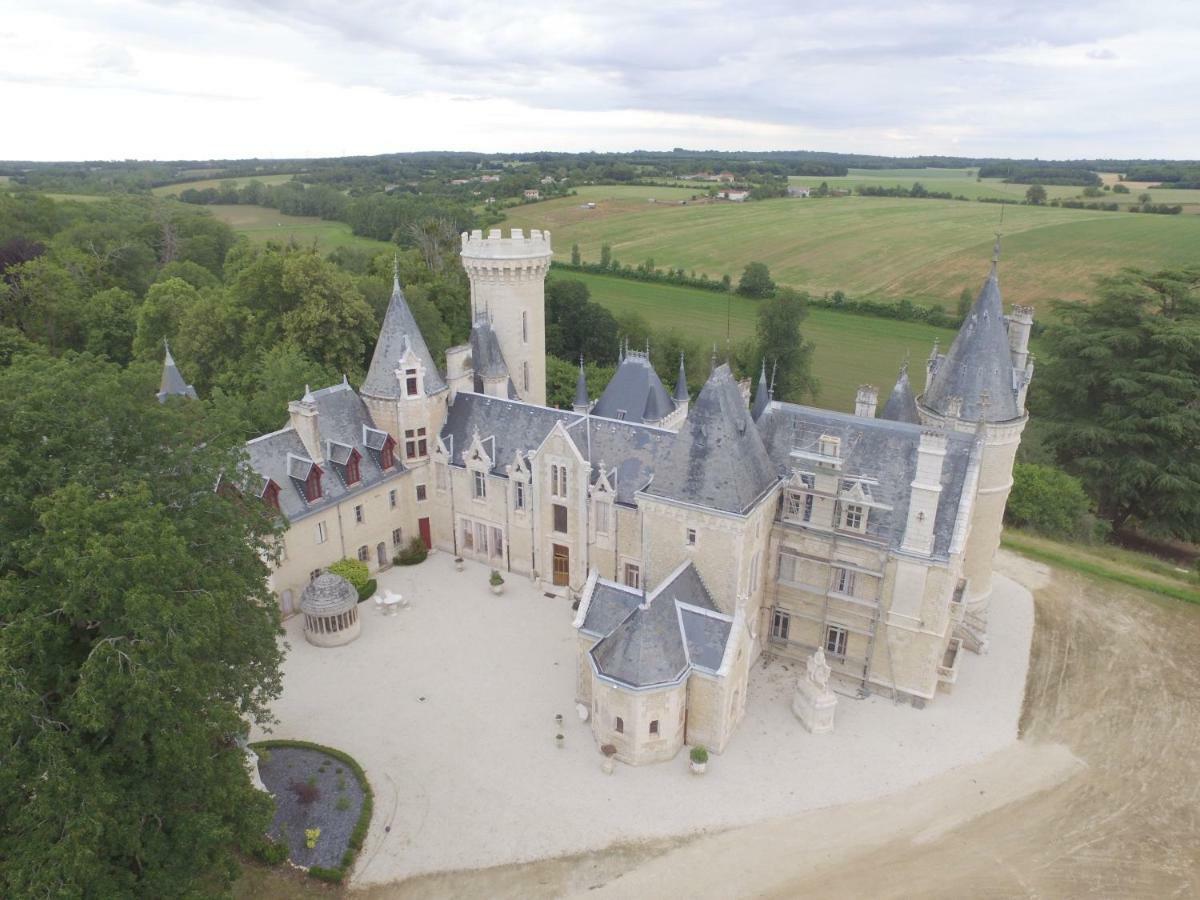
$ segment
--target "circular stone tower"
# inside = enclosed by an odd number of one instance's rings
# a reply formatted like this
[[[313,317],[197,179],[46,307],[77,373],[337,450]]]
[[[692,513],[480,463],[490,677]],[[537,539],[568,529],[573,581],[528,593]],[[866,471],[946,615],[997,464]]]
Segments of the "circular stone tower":
[[[552,255],[550,233],[534,229],[526,236],[522,229],[512,229],[510,237],[503,237],[500,229],[491,229],[485,238],[481,230],[462,234],[461,259],[470,280],[473,321],[489,321],[498,341],[510,377],[520,400],[544,406],[546,402],[544,284]]]

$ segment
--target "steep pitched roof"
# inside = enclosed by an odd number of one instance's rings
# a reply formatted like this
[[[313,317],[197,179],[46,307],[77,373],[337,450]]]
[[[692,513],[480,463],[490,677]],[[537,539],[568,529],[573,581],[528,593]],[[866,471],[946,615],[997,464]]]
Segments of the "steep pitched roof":
[[[470,336],[472,366],[476,377],[501,377],[508,374],[508,369],[497,337],[490,323],[484,320],[479,320],[473,325]]]
[[[1020,417],[1014,392],[1012,362],[998,281],[996,261],[992,260],[992,268],[948,353],[937,360],[935,373],[923,398],[927,406],[942,415],[949,415],[952,398],[961,398],[961,418],[971,421],[1006,421]]]
[[[920,423],[919,415],[907,373],[907,363],[901,369],[897,380],[888,399],[885,404],[880,417],[887,420],[904,422],[916,424]]]
[[[627,353],[592,410],[593,415],[635,422],[657,422],[671,413],[675,405],[649,360],[644,354],[632,351]]]
[[[753,398],[752,415],[753,419],[757,421],[769,403],[769,398],[770,391],[768,387],[765,369],[765,358],[760,373],[760,378]]]
[[[160,403],[164,402],[168,396],[184,396],[193,399],[197,399],[197,394],[193,386],[186,383],[174,360],[167,344],[164,339],[164,348],[165,354],[160,389],[156,395]]]
[[[689,393],[686,379],[684,355],[681,351],[677,380],[674,392],[673,397],[677,404],[689,401]]]
[[[723,364],[715,368],[689,411],[687,418],[646,492],[652,495],[679,500],[714,509],[741,514],[750,509],[777,480],[778,472],[769,457],[728,365]]]
[[[411,349],[420,361],[425,371],[423,381],[426,396],[446,389],[446,385],[429,350],[404,296],[398,278],[396,278],[367,376],[361,387],[361,392],[371,397],[398,399],[401,395],[395,371],[406,350]]]
[[[589,403],[589,397],[585,370],[582,358],[581,358],[575,393],[574,404],[575,408],[586,408]]]

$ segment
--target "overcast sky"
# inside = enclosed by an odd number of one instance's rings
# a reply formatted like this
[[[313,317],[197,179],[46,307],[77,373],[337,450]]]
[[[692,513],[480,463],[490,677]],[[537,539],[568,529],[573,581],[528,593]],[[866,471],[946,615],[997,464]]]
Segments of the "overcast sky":
[[[383,2],[379,0],[231,0],[196,3],[118,1],[0,0],[0,159],[46,159],[312,157],[439,149],[475,150],[808,149],[906,155],[1200,158],[1200,2],[909,2],[746,0],[740,3],[594,2],[582,5],[546,0]]]

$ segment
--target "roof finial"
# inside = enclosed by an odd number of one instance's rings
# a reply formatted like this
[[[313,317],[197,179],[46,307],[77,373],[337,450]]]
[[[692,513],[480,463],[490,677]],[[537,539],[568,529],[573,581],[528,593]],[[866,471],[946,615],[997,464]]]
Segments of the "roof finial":
[[[167,338],[164,336],[163,340],[165,355],[164,363],[167,365],[174,365],[174,361],[170,350]]]
[[[717,363],[717,344],[714,340],[712,347],[712,351],[710,361],[710,372],[716,369]]]
[[[773,399],[778,361],[776,357],[773,363],[771,378],[768,390],[768,396]]]
[[[398,287],[399,281],[399,269],[398,252],[394,253],[393,266],[394,281]]]

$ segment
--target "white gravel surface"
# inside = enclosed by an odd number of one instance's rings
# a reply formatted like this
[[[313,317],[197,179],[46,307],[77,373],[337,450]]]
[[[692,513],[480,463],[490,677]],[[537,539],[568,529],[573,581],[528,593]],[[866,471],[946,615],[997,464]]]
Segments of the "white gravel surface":
[[[753,667],[746,716],[723,756],[712,755],[706,776],[694,777],[687,772],[686,751],[667,763],[636,768],[621,765],[606,777],[588,725],[577,721],[574,703],[574,636],[568,602],[546,597],[525,579],[511,575],[502,596],[490,594],[487,568],[471,563],[459,574],[447,554],[436,553],[418,567],[397,567],[379,577],[379,588],[402,592],[412,605],[395,616],[380,615],[371,604],[362,604],[362,637],[344,648],[317,648],[304,641],[299,617],[288,621],[284,692],[273,708],[279,720],[272,736],[316,741],[351,753],[364,767],[376,794],[373,824],[353,877],[357,885],[395,881],[415,874],[533,860],[628,842],[727,828],[828,806],[882,797],[984,757],[1016,741],[1033,625],[1032,596],[1016,582],[997,575],[990,622],[991,650],[985,657],[966,653],[953,694],[941,694],[922,711],[877,695],[864,701],[840,698],[834,735],[809,736],[789,711],[796,667],[775,662]],[[555,713],[564,714],[565,748],[555,747]]]

